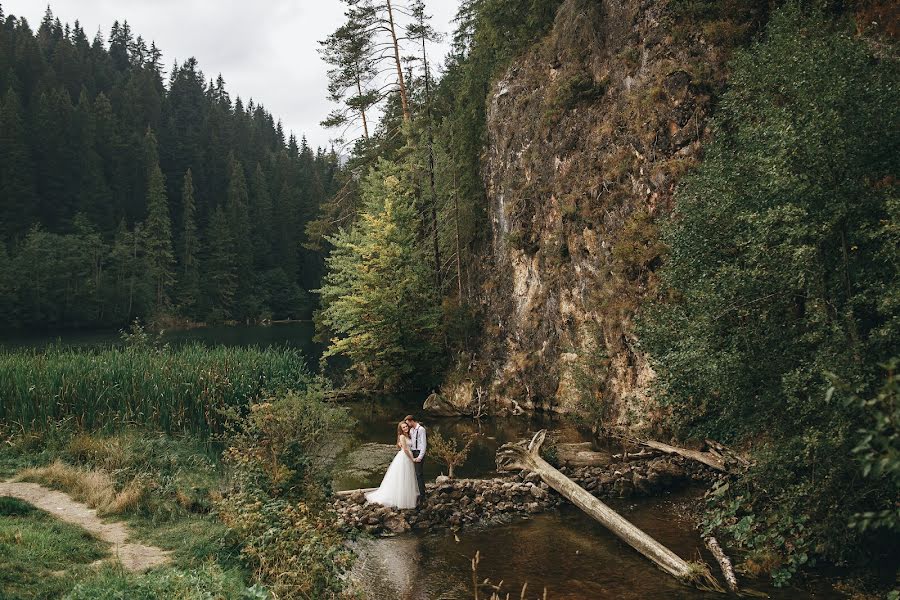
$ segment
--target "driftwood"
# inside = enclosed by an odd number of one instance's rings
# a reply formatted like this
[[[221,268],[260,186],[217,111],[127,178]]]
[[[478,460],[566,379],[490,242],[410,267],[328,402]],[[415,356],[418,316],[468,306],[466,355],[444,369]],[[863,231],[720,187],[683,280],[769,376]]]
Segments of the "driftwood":
[[[536,434],[528,444],[504,444],[497,453],[498,470],[526,470],[537,474],[551,487],[663,570],[683,582],[692,584],[702,589],[724,592],[706,565],[687,562],[596,498],[541,458],[539,453],[546,436],[546,429]]]
[[[705,537],[704,541],[707,547],[718,562],[728,587],[734,593],[739,593],[739,589],[737,579],[731,562],[729,558],[724,552],[715,537]]]
[[[677,455],[700,462],[712,468],[722,472],[728,472],[722,457],[710,452],[704,452],[675,447],[664,443],[651,440],[647,440],[638,442],[642,445],[668,454]]]
[[[353,495],[357,493],[357,492],[361,492],[365,493],[377,490],[379,488],[363,488],[359,489],[354,489],[334,492],[334,497],[348,497]]]
[[[733,463],[738,465],[741,467],[747,467],[751,465],[750,461],[742,457],[719,442],[705,438],[705,442],[711,453],[721,457],[726,466]]]
[[[589,441],[582,443],[560,443],[555,446],[558,459],[560,463],[575,467],[596,466],[604,466],[610,463],[610,456],[608,453],[592,451],[592,445]]]
[[[647,448],[645,448],[640,451],[635,453],[629,453],[627,452],[612,454],[612,458],[626,460],[647,459],[656,457],[660,455],[659,451]]]

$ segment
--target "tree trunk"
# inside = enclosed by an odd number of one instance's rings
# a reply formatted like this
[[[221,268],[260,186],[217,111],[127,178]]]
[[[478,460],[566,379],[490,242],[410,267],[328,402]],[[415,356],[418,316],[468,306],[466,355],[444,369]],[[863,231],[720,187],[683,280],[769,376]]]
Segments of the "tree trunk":
[[[453,190],[454,202],[455,232],[456,265],[458,289],[458,298],[461,306],[463,299],[462,278],[461,257],[460,240],[459,205],[458,190],[456,187],[456,176],[454,172],[454,192]]]
[[[739,593],[739,589],[737,579],[731,562],[718,543],[715,537],[706,537],[704,542],[719,564],[725,580],[730,590],[735,593]]]
[[[575,444],[565,443],[560,443],[555,446],[558,458],[560,463],[575,467],[598,466],[605,466],[609,464],[611,457],[608,453],[592,451],[592,444],[589,442]]]
[[[430,88],[430,79],[426,48],[426,38],[422,36],[422,57],[424,69],[428,148],[431,202],[430,203],[432,237],[436,283],[438,294],[442,294],[442,267],[440,257],[438,222],[437,215],[437,200],[435,174],[434,142]]]
[[[639,441],[640,444],[665,453],[677,455],[700,462],[712,468],[722,472],[728,472],[722,459],[711,453],[692,450],[675,447],[664,443],[651,440]]]
[[[526,470],[536,473],[551,487],[573,503],[663,570],[683,582],[695,585],[698,588],[722,592],[723,590],[704,563],[688,563],[568,478],[540,457],[539,452],[546,435],[546,430],[542,430],[535,435],[527,446],[520,444],[506,444],[499,449],[497,456],[498,470]]]
[[[365,140],[369,141],[369,136],[366,113],[361,101],[360,108],[360,113],[362,121],[363,131]],[[363,95],[362,91],[358,65],[357,64],[356,73],[356,80],[358,95],[361,99]]]
[[[386,3],[389,28],[391,34],[397,73],[399,90],[404,121],[408,124],[411,119],[405,82],[403,74],[400,53],[399,44],[395,29],[391,0],[387,0]]]

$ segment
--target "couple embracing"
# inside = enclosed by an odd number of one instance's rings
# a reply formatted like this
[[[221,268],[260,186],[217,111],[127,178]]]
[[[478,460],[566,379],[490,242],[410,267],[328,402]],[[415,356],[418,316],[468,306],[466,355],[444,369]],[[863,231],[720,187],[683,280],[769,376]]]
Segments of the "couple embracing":
[[[427,441],[427,434],[425,429],[411,414],[397,425],[397,445],[399,449],[388,469],[379,488],[364,495],[369,502],[402,509],[418,508],[425,499],[425,488],[423,470]]]

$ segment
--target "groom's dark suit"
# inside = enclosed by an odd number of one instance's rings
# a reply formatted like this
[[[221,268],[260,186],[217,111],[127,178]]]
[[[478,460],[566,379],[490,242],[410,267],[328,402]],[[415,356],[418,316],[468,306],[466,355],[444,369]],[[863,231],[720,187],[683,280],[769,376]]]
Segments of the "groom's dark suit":
[[[411,447],[411,451],[414,457],[418,459],[420,455],[423,455],[422,460],[415,460],[414,466],[419,493],[419,502],[424,501],[426,493],[423,470],[424,462],[424,454],[427,448],[427,435],[424,427],[420,424],[410,431],[412,440]]]

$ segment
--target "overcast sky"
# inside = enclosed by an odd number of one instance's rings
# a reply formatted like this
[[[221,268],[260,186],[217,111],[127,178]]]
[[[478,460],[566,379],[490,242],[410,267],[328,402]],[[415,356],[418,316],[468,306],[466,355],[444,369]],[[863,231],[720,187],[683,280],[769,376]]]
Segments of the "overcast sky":
[[[79,20],[89,39],[100,29],[106,40],[114,20],[128,21],[135,36],[142,35],[148,44],[154,40],[163,52],[163,62],[168,73],[175,58],[179,63],[192,56],[196,57],[207,79],[222,73],[232,98],[241,97],[245,104],[251,98],[265,106],[276,120],[281,119],[286,131],[292,131],[299,137],[304,133],[313,147],[327,145],[329,139],[340,132],[323,130],[318,124],[332,108],[326,97],[326,67],[317,54],[318,42],[326,37],[343,21],[343,4],[336,0],[133,0],[51,0],[50,7],[63,23]],[[0,0],[5,13],[26,18],[36,31],[47,5],[47,0]],[[432,26],[445,33],[450,33],[459,0],[427,0],[428,12],[433,15]],[[442,62],[447,50],[446,42],[430,49],[435,64]]]

